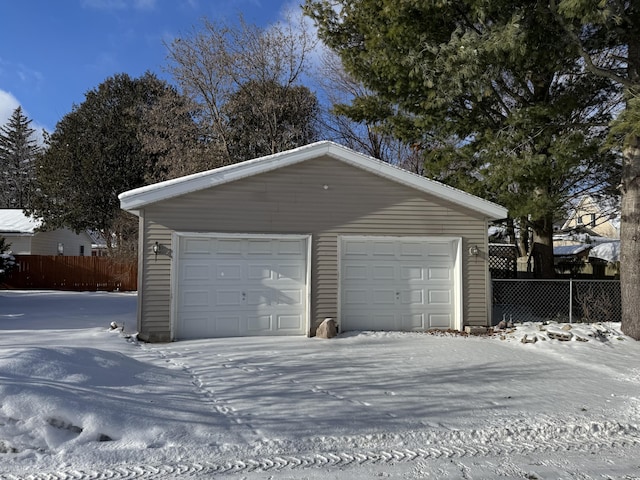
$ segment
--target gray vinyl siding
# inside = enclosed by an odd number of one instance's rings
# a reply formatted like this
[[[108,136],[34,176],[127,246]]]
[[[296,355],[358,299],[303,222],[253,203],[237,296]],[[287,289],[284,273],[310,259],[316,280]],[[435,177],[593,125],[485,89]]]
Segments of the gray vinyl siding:
[[[159,341],[170,339],[171,257],[164,251],[155,258],[151,248],[155,241],[170,249],[172,232],[258,233],[312,234],[311,285],[311,334],[324,318],[337,316],[338,294],[338,267],[337,248],[339,235],[448,236],[462,237],[463,315],[465,325],[486,325],[488,320],[487,303],[488,272],[485,255],[487,251],[486,220],[482,215],[390,180],[327,157],[316,159],[156,203],[145,207],[141,225],[144,235],[141,244],[142,267],[141,282],[144,294],[141,298],[139,330],[142,338]],[[477,244],[482,252],[477,258],[469,258],[468,247]]]
[[[58,255],[58,243],[63,243],[63,256],[80,256],[80,247],[84,246],[84,256],[91,256],[92,242],[90,237],[85,233],[77,234],[69,229],[60,229],[56,230],[40,232],[36,232],[32,238],[30,255]]]

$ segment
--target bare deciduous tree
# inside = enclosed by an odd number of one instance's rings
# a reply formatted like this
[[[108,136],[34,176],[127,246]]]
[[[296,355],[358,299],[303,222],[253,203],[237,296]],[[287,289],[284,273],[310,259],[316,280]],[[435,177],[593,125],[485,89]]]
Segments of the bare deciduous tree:
[[[237,27],[204,20],[201,29],[194,29],[189,36],[177,38],[168,46],[169,70],[185,95],[200,107],[198,122],[207,130],[209,137],[207,141],[218,145],[225,159],[223,163],[231,163],[238,160],[232,154],[229,123],[224,107],[243,86],[250,83],[263,84],[275,83],[284,87],[289,87],[300,83],[307,68],[308,58],[314,47],[316,40],[301,24],[296,24],[292,20],[274,25],[267,29],[248,24],[240,17]]]
[[[372,98],[372,92],[344,70],[340,57],[334,52],[325,48],[322,55],[318,73],[318,83],[329,105],[329,109],[324,116],[323,126],[328,135],[338,142],[352,149],[389,163],[395,164],[415,173],[422,174],[424,170],[423,166],[424,160],[419,152],[392,136],[389,132],[385,132],[381,123],[367,118],[353,119],[343,112],[341,107],[350,103]]]

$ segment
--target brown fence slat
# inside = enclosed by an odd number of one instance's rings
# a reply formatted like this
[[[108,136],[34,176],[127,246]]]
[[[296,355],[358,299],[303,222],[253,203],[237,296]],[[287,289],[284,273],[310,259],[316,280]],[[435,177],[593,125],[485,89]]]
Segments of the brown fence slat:
[[[15,255],[17,268],[11,271],[1,286],[5,288],[16,289],[46,289],[84,291],[133,291],[137,290],[137,264],[133,262],[121,262],[108,257],[78,256],[59,256]]]

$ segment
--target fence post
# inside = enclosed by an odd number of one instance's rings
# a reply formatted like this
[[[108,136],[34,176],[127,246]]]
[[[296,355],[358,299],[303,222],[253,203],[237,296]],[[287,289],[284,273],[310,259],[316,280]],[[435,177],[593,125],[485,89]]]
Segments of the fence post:
[[[573,281],[571,277],[569,280],[569,322],[571,325],[572,321],[572,316],[573,296]]]

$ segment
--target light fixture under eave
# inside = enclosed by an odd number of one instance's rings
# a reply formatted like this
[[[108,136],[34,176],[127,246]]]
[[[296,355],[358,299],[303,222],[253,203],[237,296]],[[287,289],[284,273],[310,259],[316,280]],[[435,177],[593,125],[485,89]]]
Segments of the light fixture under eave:
[[[477,245],[472,245],[474,246],[469,247],[469,254],[475,257],[479,255],[479,249]]]

